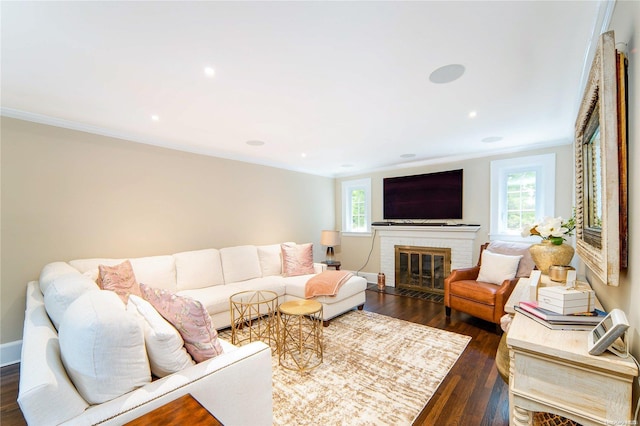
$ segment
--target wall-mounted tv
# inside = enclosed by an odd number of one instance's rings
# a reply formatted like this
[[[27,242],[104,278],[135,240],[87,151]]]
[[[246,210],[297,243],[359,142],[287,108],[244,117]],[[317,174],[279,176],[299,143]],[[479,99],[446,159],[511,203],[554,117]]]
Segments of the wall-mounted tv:
[[[463,193],[463,169],[454,170],[434,173],[387,178],[383,179],[383,216],[385,220],[406,219],[404,220],[439,219],[443,220],[450,219],[462,219]]]

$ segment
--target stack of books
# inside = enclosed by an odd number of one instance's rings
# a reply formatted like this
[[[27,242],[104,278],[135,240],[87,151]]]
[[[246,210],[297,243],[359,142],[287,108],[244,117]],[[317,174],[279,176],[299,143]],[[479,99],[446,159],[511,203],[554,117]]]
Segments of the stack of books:
[[[521,301],[518,306],[513,306],[516,311],[528,317],[550,329],[557,330],[591,330],[606,317],[606,312],[596,309],[591,312],[586,312],[570,314],[561,314],[545,309],[539,307],[537,302]]]

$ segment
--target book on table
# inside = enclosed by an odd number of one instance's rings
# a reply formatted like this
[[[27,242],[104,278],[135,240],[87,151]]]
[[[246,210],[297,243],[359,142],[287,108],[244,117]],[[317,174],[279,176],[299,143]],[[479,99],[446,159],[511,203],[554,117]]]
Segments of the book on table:
[[[523,309],[519,306],[514,306],[514,310],[519,313],[527,317],[552,330],[562,330],[585,331],[589,331],[593,329],[597,324],[581,323],[561,323],[563,322],[553,323],[545,320]]]
[[[596,325],[602,321],[606,315],[606,312],[596,309],[590,312],[585,312],[563,315],[540,307],[536,301],[521,301],[519,305],[520,309],[528,312],[546,321],[553,323],[578,324],[589,324]]]

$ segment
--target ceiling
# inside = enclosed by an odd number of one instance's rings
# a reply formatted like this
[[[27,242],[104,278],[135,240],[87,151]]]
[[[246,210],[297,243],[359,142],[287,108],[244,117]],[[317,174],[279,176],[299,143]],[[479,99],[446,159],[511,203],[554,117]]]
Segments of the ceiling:
[[[340,176],[571,143],[589,49],[601,19],[603,2],[590,1],[352,2],[1,2],[1,102],[4,115],[198,153],[256,163],[325,176]],[[464,75],[447,84],[430,82],[432,71],[452,63],[464,66]],[[205,67],[213,68],[215,76],[205,74]]]

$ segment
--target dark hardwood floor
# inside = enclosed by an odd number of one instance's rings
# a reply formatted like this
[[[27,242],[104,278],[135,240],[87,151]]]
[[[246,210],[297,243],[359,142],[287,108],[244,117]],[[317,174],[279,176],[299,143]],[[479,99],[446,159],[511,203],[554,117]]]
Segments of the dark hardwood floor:
[[[472,340],[429,402],[417,418],[416,425],[433,426],[445,426],[490,425],[499,426],[508,425],[508,388],[497,372],[494,361],[496,351],[500,338],[495,332],[494,325],[455,311],[449,320],[445,317],[443,304],[420,299],[367,291],[365,310],[470,336]],[[1,392],[0,422],[3,426],[26,425],[24,419],[16,403],[19,377],[19,364],[0,368]]]

